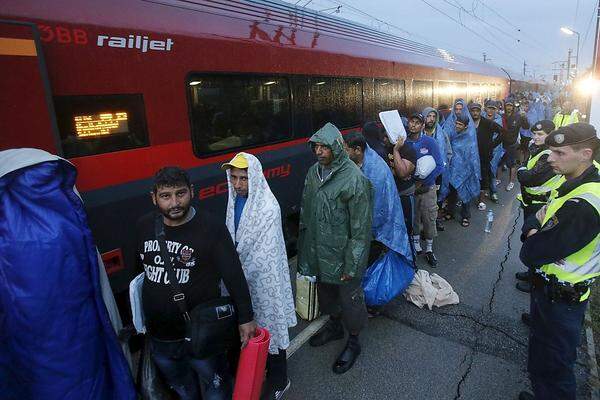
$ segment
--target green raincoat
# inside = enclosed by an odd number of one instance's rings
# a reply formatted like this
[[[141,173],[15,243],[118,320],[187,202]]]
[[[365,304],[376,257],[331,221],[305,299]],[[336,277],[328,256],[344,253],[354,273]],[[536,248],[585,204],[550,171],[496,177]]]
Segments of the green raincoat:
[[[371,185],[358,167],[349,158],[343,147],[343,139],[339,130],[329,122],[309,139],[311,143],[320,143],[330,147],[333,153],[334,159],[330,165],[331,174],[322,181],[322,167],[317,163],[310,168],[306,176],[301,205],[298,250],[298,272],[307,276],[317,276],[322,283],[343,284],[340,279],[343,273],[353,277],[361,278],[368,259],[371,237],[372,205],[372,192]]]

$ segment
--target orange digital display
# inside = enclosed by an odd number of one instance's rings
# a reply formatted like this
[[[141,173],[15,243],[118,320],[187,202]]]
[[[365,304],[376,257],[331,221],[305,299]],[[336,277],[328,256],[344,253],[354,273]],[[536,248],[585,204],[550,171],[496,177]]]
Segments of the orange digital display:
[[[74,117],[76,137],[80,138],[85,138],[106,136],[115,134],[128,132],[128,112],[115,112],[113,113],[103,113],[87,115],[79,115]]]

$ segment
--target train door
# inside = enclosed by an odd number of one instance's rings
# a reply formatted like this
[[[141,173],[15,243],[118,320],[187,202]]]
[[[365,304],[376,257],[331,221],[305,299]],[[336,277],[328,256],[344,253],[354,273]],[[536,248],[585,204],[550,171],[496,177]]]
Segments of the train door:
[[[10,148],[29,147],[39,148],[55,154],[60,154],[60,146],[54,112],[51,92],[41,46],[39,31],[34,24],[15,21],[0,20],[0,151]]]

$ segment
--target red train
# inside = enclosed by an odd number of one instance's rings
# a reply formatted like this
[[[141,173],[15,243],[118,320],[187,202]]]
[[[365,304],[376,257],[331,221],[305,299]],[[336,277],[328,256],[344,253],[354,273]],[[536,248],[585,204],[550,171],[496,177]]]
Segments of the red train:
[[[450,104],[455,97],[475,99],[504,97],[508,88],[507,76],[497,68],[438,49],[369,29],[365,26],[272,0],[76,0],[4,0],[0,12],[1,148],[38,147],[67,158],[78,167],[77,187],[82,193],[98,247],[103,254],[115,293],[124,292],[133,274],[134,221],[152,208],[148,194],[153,173],[164,165],[179,165],[189,170],[201,205],[222,214],[226,200],[226,182],[219,165],[241,149],[258,155],[287,219],[296,215],[304,177],[313,159],[306,144],[307,137],[329,120],[344,130],[355,129],[384,109],[398,109],[403,113],[431,105]]]

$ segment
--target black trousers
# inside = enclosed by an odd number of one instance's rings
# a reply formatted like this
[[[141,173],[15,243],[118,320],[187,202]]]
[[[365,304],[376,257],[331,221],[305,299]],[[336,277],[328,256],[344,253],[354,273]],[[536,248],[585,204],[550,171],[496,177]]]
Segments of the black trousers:
[[[529,341],[528,370],[535,398],[546,400],[576,400],[576,381],[573,368],[577,358],[577,348],[580,343],[581,333],[587,301],[574,304],[559,301],[551,302],[547,297],[542,287],[535,287],[531,293],[531,304],[530,308],[531,322]]]
[[[450,191],[447,200],[447,211],[450,215],[454,215],[455,211],[456,205],[459,200],[458,192],[456,190],[453,186],[450,186]],[[472,202],[468,202],[463,202],[460,209],[460,215],[462,219],[471,219],[470,203]]]
[[[288,379],[287,368],[287,355],[286,350],[279,349],[279,354],[268,354],[266,367],[267,369],[267,381],[272,385],[275,390],[282,390],[286,387]]]

